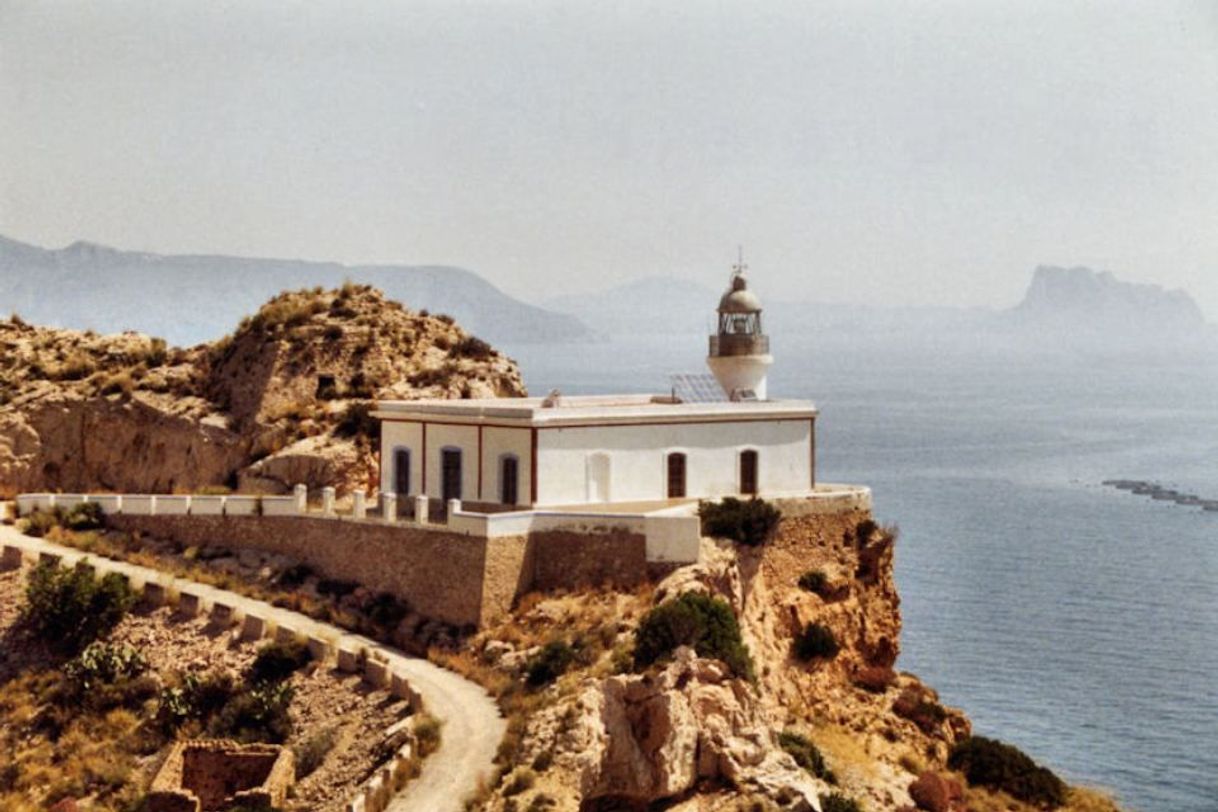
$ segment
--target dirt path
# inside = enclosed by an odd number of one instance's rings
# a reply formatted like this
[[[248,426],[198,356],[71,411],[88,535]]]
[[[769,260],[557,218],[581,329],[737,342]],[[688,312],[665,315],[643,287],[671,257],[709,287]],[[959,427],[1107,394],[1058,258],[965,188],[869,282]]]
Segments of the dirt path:
[[[242,611],[249,610],[306,634],[319,634],[381,653],[396,672],[404,673],[423,701],[424,708],[443,723],[440,747],[424,761],[421,775],[393,799],[388,808],[392,812],[462,812],[465,799],[477,790],[480,782],[492,778],[496,751],[507,727],[493,699],[480,686],[425,660],[409,657],[395,649],[301,615],[235,593],[173,577],[159,571],[98,556],[23,535],[10,526],[0,524],[0,545],[14,545],[34,556],[45,550],[60,556],[68,562],[88,557],[99,573],[115,571],[127,575],[136,586],[150,581],[168,586],[187,586],[207,603],[219,600]]]

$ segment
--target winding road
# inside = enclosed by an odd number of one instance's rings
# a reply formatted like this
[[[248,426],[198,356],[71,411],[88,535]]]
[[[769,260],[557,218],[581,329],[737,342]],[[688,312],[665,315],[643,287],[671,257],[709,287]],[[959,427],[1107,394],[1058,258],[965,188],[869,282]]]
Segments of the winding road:
[[[77,549],[25,536],[9,525],[0,525],[0,546],[16,546],[30,555],[49,552],[69,563],[87,558],[99,573],[114,572],[125,574],[136,587],[151,582],[200,595],[205,605],[220,601],[242,612],[252,612],[304,634],[337,640],[340,646],[363,647],[382,656],[395,672],[404,674],[421,699],[425,710],[443,723],[440,747],[423,762],[422,773],[390,801],[389,812],[462,812],[465,800],[493,775],[495,754],[507,727],[494,701],[482,687],[426,660],[410,657],[391,647],[291,611],[234,593],[172,576],[154,569],[84,553]],[[0,503],[0,511],[6,510],[5,503]]]

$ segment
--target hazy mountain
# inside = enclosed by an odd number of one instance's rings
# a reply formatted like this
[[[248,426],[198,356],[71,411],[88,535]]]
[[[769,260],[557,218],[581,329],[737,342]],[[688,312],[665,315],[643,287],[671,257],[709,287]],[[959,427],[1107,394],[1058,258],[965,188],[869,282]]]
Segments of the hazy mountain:
[[[1166,290],[1156,285],[1121,282],[1110,272],[1097,272],[1084,267],[1066,268],[1040,265],[1036,270],[1023,301],[1008,314],[1013,322],[1021,327],[1076,334],[1145,340],[1166,336],[1189,336],[1206,332],[1206,321],[1200,308],[1186,292],[1179,290]]]
[[[968,339],[959,349],[992,347],[1068,349],[1072,347],[1165,345],[1208,338],[1214,334],[1195,302],[1183,291],[1167,291],[1157,286],[1120,282],[1111,273],[1043,266],[1035,270],[1025,300],[1014,308],[894,307],[865,304],[794,301],[777,298],[753,277],[752,285],[763,302],[765,330],[776,340],[831,342],[865,342],[952,346]],[[678,278],[648,277],[589,295],[556,297],[546,304],[573,313],[599,333],[610,336],[663,336],[705,334],[714,328],[714,312],[722,290]]]
[[[570,313],[599,333],[606,336],[649,335],[675,335],[707,332],[714,325],[714,310],[722,291],[683,278],[659,276],[635,280],[597,293],[557,296],[544,301],[544,305],[555,310]]]
[[[316,286],[336,287],[347,280],[374,285],[411,308],[450,314],[472,332],[494,342],[573,342],[591,339],[591,331],[575,317],[531,305],[508,296],[471,271],[445,266],[360,266],[292,260],[195,255],[165,255],[125,251],[80,241],[60,250],[49,250],[0,237],[0,313],[16,312],[35,323],[110,332],[132,329],[164,337],[173,343],[186,345],[217,338],[268,298],[282,290]]]

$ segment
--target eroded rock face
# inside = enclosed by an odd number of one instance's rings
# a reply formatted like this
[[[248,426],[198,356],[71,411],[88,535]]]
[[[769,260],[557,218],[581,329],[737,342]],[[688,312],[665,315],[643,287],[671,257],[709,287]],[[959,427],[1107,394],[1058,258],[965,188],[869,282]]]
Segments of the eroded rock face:
[[[573,704],[540,719],[527,746],[534,754],[549,750],[563,767],[578,778],[577,794],[582,808],[595,808],[607,802],[638,806],[685,795],[703,781],[724,782],[737,787],[754,789],[790,805],[787,809],[818,809],[818,783],[796,765],[793,759],[775,745],[759,709],[755,690],[748,682],[732,677],[720,662],[698,658],[690,648],[680,648],[665,669],[651,674],[621,675],[586,683]]]
[[[135,333],[107,336],[84,332],[33,327],[15,319],[0,323],[0,498],[35,490],[159,492],[190,491],[209,485],[238,486],[260,492],[284,492],[296,483],[349,489],[376,487],[375,424],[354,406],[379,398],[516,396],[526,393],[515,363],[463,331],[450,319],[413,313],[368,287],[348,286],[336,291],[301,291],[276,297],[226,339],[190,349],[168,348],[164,342]]]

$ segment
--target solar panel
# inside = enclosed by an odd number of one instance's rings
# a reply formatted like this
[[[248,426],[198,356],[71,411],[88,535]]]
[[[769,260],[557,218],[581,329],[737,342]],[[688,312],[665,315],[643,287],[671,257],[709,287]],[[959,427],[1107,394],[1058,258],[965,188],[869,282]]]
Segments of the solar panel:
[[[706,403],[725,402],[729,399],[717,380],[713,375],[702,373],[681,373],[669,375],[674,395],[682,402],[689,403]]]

